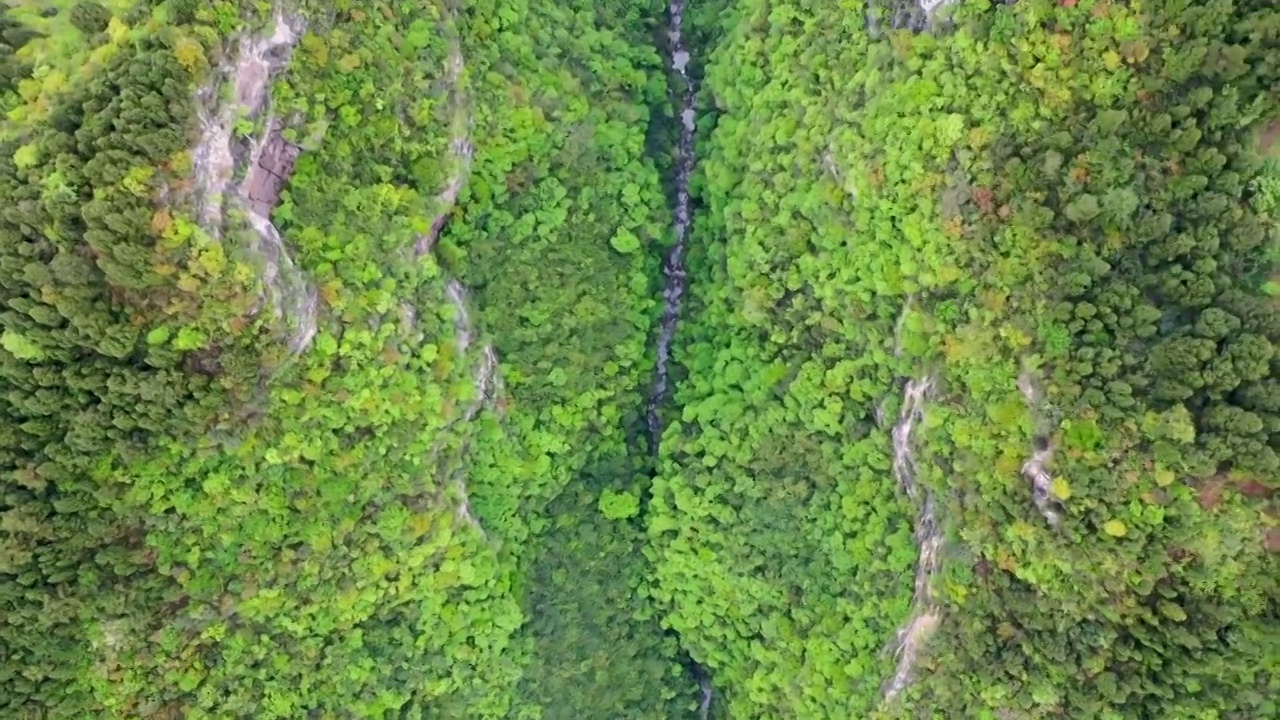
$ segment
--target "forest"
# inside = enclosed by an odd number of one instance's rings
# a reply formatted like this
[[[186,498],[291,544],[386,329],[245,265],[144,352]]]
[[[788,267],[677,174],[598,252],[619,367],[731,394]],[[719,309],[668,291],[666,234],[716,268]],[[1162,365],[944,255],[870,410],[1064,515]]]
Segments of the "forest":
[[[0,0],[0,719],[211,719],[814,720],[1260,720],[1280,714],[1280,6],[1256,0]]]

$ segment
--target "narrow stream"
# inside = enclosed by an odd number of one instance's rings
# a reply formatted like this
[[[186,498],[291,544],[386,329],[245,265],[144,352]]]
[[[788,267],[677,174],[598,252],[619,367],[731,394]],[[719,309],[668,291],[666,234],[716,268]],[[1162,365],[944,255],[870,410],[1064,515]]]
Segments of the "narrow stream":
[[[686,0],[670,0],[668,34],[671,52],[671,67],[681,77],[680,104],[681,126],[677,148],[677,158],[675,218],[675,242],[662,265],[665,284],[663,295],[664,308],[657,343],[657,357],[654,381],[651,391],[646,415],[652,453],[657,454],[661,435],[664,427],[660,412],[668,391],[668,374],[672,343],[678,322],[682,298],[688,286],[684,258],[691,219],[689,181],[695,162],[696,95],[694,83],[688,72],[690,57],[682,36],[683,12]]]
[[[695,148],[696,120],[696,86],[689,72],[690,55],[683,37],[683,16],[686,0],[670,0],[668,8],[668,34],[670,54],[670,66],[680,77],[679,95],[680,123],[676,162],[676,193],[674,219],[675,241],[663,263],[664,288],[663,295],[663,311],[657,341],[655,374],[647,406],[646,416],[650,453],[657,458],[664,425],[662,411],[669,389],[669,368],[672,344],[677,327],[682,301],[688,282],[685,264],[685,254],[691,220],[690,178],[696,161]],[[689,658],[688,665],[700,689],[699,720],[708,720],[714,695],[710,676],[706,668]]]

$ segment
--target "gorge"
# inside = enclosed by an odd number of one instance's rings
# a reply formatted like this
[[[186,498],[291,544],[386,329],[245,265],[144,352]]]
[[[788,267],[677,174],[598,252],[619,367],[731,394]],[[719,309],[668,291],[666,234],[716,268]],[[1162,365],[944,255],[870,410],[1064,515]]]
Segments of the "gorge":
[[[1275,258],[1280,232],[1280,162],[1265,138],[1280,116],[1280,10],[1264,0],[1019,0],[645,0],[56,0],[0,5],[0,562],[0,716],[54,718],[457,718],[498,720],[844,718],[1258,718],[1276,715],[1275,682],[1280,394]]]

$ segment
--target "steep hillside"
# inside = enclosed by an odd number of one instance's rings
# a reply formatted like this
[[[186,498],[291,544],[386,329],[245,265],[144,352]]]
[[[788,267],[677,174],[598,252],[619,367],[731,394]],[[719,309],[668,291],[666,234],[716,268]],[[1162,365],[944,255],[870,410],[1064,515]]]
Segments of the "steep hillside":
[[[930,12],[877,4],[739,3],[726,12],[707,74],[703,178],[692,286],[697,300],[677,352],[689,375],[676,394],[684,415],[668,432],[648,521],[661,596],[684,645],[716,677],[732,717],[1264,717],[1274,712],[1277,569],[1274,553],[1276,313],[1263,288],[1275,251],[1274,174],[1263,175],[1251,130],[1275,115],[1277,15],[1266,3],[1082,2],[964,3]]]
[[[585,693],[586,706],[642,717],[675,715],[693,690],[681,690],[679,655],[632,593],[643,575],[637,528],[618,534],[594,507],[600,487],[628,488],[644,454],[627,443],[628,418],[640,408],[650,300],[647,256],[613,237],[651,243],[664,228],[657,174],[642,154],[648,103],[662,100],[642,71],[658,62],[638,10],[599,15],[631,34],[590,33],[591,13],[557,4],[502,8],[420,3],[168,4],[105,12],[108,36],[58,35],[64,54],[34,32],[72,32],[11,13],[18,58],[32,58],[12,95],[6,138],[5,322],[6,452],[4,675],[9,712],[62,717],[117,715],[298,717],[302,713],[432,713],[455,717],[556,716],[563,698]],[[599,576],[589,584],[567,583],[561,565]],[[576,323],[581,344],[557,346],[554,336]],[[611,47],[612,66],[594,60]]]

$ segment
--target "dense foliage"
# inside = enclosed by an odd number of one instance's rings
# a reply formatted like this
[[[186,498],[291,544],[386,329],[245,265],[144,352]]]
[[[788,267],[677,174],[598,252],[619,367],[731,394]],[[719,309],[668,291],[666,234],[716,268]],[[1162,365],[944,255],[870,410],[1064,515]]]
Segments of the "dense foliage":
[[[611,42],[651,66],[658,61],[637,14],[638,51],[609,35],[581,35],[590,16],[548,4],[523,11],[548,25],[548,37],[573,38],[561,77],[549,71],[512,16],[494,44],[493,8],[472,8],[476,22],[450,7],[411,3],[395,9],[375,3],[307,9],[308,31],[272,92],[272,113],[304,150],[274,219],[322,306],[316,336],[296,358],[284,338],[298,318],[274,318],[262,305],[303,287],[271,287],[252,229],[235,213],[220,232],[200,225],[191,154],[195,90],[216,83],[216,66],[236,63],[240,34],[271,31],[272,18],[258,7],[163,5],[145,36],[99,73],[88,67],[72,92],[55,98],[53,129],[31,126],[8,148],[11,298],[5,338],[12,463],[21,472],[6,496],[7,600],[5,653],[9,708],[72,717],[97,711],[295,717],[309,709],[377,716],[418,707],[457,717],[535,716],[570,683],[587,682],[615,695],[618,716],[678,715],[676,648],[631,596],[641,577],[638,527],[621,537],[594,507],[598,487],[631,485],[644,450],[628,446],[624,414],[639,406],[650,300],[646,255],[610,244],[619,232],[650,240],[663,232],[657,174],[643,159],[644,75],[620,65],[585,87],[569,71],[585,73],[595,45]],[[599,343],[562,355],[555,344],[483,312],[476,323],[494,337],[508,394],[482,409],[473,378],[484,359],[437,263],[413,250],[442,207],[436,195],[461,169],[449,146],[459,129],[480,146],[454,231],[440,250],[482,300],[515,303],[550,327],[574,322]],[[545,280],[568,291],[571,276],[532,254],[594,262],[575,293],[545,297],[522,277],[516,298],[501,298],[504,287],[533,264],[563,275]],[[490,263],[484,242],[536,229],[563,242]],[[558,210],[540,178],[595,178],[610,171],[619,179],[610,189],[596,181],[569,185]],[[545,507],[570,482],[582,508],[567,525]],[[248,116],[233,128],[244,148],[269,122]],[[568,583],[561,565],[595,569],[596,585]],[[533,92],[539,101],[511,114],[511,95]],[[463,72],[448,72],[449,56],[462,49]],[[614,315],[618,297],[634,298],[630,314]],[[553,547],[529,553],[531,531]],[[584,313],[588,292],[600,293],[594,316]],[[618,441],[589,443],[583,437],[613,432]],[[566,704],[541,715],[572,716]],[[169,107],[174,116],[133,111]]]
[[[690,0],[682,19],[689,59],[673,58],[665,4],[656,0],[57,0],[0,7],[0,664],[0,716],[44,718],[693,718],[781,718],[1259,718],[1275,716],[1280,632],[1276,252],[1280,230],[1280,163],[1271,158],[1280,115],[1280,11],[1264,0],[961,0],[930,13],[905,0]],[[645,426],[677,192],[694,196],[687,278],[658,448]],[[681,77],[684,62],[697,87],[697,165],[690,188],[675,187]],[[268,165],[284,191],[254,195]]]
[[[1149,2],[1141,11],[1106,2],[964,3],[932,35],[889,29],[876,7],[877,32],[863,32],[863,3],[739,3],[707,71],[709,90],[720,112],[706,142],[698,313],[688,318],[681,426],[671,429],[649,523],[661,586],[681,641],[723,681],[733,716],[857,717],[879,706],[887,714],[978,717],[1262,717],[1274,713],[1275,675],[1266,669],[1276,637],[1276,562],[1264,545],[1276,479],[1275,304],[1261,292],[1273,256],[1277,229],[1250,131],[1275,115],[1277,15],[1266,3]],[[898,417],[896,378],[939,378],[916,440],[917,467],[936,498],[947,532],[942,573],[933,579],[944,617],[905,704],[881,703],[884,656],[910,582],[912,517],[894,500],[886,427]],[[1040,510],[1023,466],[1039,450],[1051,450],[1052,487]]]

